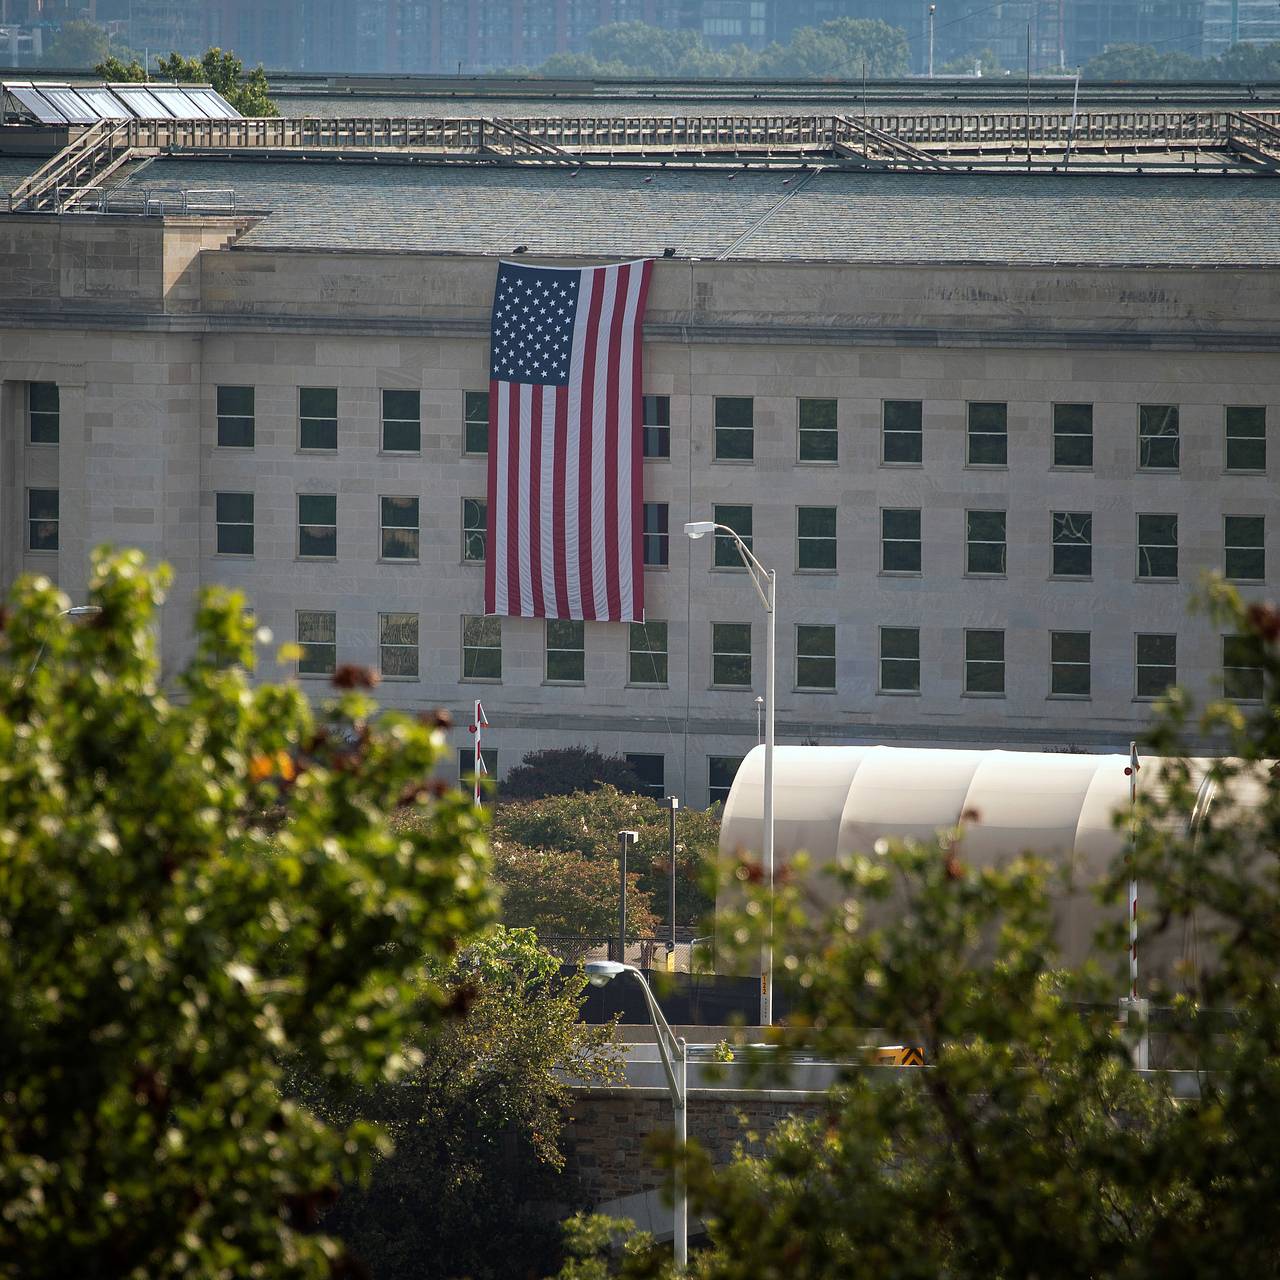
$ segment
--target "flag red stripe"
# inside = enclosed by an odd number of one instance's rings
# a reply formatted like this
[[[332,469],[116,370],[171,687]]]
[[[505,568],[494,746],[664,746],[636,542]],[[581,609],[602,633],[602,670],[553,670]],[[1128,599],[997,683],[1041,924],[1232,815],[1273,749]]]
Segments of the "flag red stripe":
[[[505,497],[507,520],[507,611],[509,615],[521,616],[520,598],[519,504],[520,468],[520,414],[521,384],[509,385],[509,409],[506,427],[507,467],[507,491]]]
[[[485,580],[484,609],[486,614],[496,613],[496,561],[493,551],[495,545],[497,466],[499,438],[499,427],[497,421],[499,394],[499,382],[491,378],[489,386],[488,420],[487,479]]]
[[[643,323],[653,262],[646,261],[640,267],[641,275],[631,338],[633,343],[631,397],[631,492],[630,497],[632,513],[631,537],[633,599],[630,603],[630,618],[639,621],[644,619],[643,511],[643,368],[642,363]]]
[[[530,426],[529,497],[529,561],[531,577],[533,617],[545,617],[543,585],[541,534],[541,473],[543,417],[543,398],[541,386],[531,389]]]
[[[592,518],[593,412],[597,349],[605,274],[604,268],[592,271],[594,285],[588,314],[582,364],[582,375],[578,510],[578,556],[580,569],[582,614],[585,619],[596,620],[592,546],[594,534]]]
[[[612,314],[610,320],[608,358],[605,372],[606,388],[605,458],[610,460],[618,456],[618,413],[620,393],[619,372],[623,322],[626,312],[627,293],[632,269],[630,265],[623,265],[617,269]],[[605,514],[604,543],[606,584],[607,618],[621,618],[620,584],[618,558],[619,538],[619,516],[616,474],[607,468],[605,478]]]
[[[568,426],[568,386],[557,386],[555,397],[553,497],[554,543],[554,567],[556,602],[556,618],[568,617],[568,582],[565,513],[566,463]]]

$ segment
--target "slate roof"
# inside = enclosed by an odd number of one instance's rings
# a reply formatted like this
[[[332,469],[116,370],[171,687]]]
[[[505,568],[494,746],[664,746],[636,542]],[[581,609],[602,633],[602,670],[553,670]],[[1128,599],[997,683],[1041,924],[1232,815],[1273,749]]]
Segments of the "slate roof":
[[[524,243],[532,255],[591,257],[659,256],[668,245],[681,257],[773,260],[1114,265],[1280,266],[1280,181],[1198,175],[965,175],[822,173],[805,182],[791,174],[741,170],[731,182],[724,172],[625,170],[512,169],[365,163],[174,160],[158,161],[128,181],[145,187],[235,188],[240,209],[272,211],[237,243],[252,248],[503,254]]]
[[[0,156],[0,194],[8,194],[20,181],[28,176],[45,162],[44,157]]]

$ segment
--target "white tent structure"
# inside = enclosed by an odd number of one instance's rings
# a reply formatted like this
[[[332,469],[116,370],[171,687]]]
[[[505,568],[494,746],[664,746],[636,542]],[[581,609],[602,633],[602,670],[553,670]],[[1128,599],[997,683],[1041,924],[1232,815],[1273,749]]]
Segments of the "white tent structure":
[[[1129,755],[1085,755],[984,750],[913,749],[881,746],[785,747],[775,748],[775,867],[783,867],[797,852],[807,852],[813,872],[811,887],[822,897],[824,883],[834,898],[838,886],[820,873],[843,856],[872,850],[880,837],[932,841],[939,830],[957,826],[965,813],[976,815],[965,823],[963,859],[971,865],[992,865],[1028,851],[1057,864],[1073,863],[1081,890],[1062,897],[1058,936],[1067,961],[1078,964],[1090,951],[1103,914],[1087,887],[1096,883],[1126,848],[1126,830],[1114,824],[1114,815],[1129,813]],[[761,857],[764,750],[757,746],[742,762],[725,805],[720,840],[721,857]],[[1170,979],[1175,961],[1195,958],[1195,923],[1178,935],[1139,945],[1142,972]],[[1192,762],[1201,791],[1198,813],[1212,803],[1214,785],[1208,774],[1210,760]],[[1159,785],[1160,759],[1141,757],[1138,790]]]

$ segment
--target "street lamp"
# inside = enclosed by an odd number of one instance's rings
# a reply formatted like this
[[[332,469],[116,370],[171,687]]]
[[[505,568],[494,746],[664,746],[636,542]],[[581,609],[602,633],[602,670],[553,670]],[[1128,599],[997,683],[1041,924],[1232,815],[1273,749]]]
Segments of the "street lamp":
[[[60,611],[56,616],[55,621],[64,617],[79,619],[99,616],[102,612],[101,606],[95,605],[79,605]],[[27,673],[27,679],[31,678],[39,665],[47,645],[47,636],[42,641],[41,645]]]
[[[633,966],[606,960],[585,962],[584,970],[592,986],[603,987],[620,974],[630,974],[640,983],[655,1031],[656,1042],[672,1100],[674,1134],[678,1150],[675,1168],[673,1240],[674,1258],[677,1270],[683,1272],[687,1266],[688,1252],[687,1194],[681,1161],[687,1137],[686,1114],[687,1084],[687,1045],[683,1038],[676,1037],[662,1012],[641,972]]]
[[[773,766],[776,708],[775,663],[776,572],[764,568],[733,528],[711,521],[686,522],[684,528],[688,538],[696,540],[711,532],[731,536],[766,612],[766,671],[764,755],[763,842],[763,862],[768,894],[767,905],[767,928],[761,956],[760,1026],[772,1026],[773,986],[774,805],[774,783]]]

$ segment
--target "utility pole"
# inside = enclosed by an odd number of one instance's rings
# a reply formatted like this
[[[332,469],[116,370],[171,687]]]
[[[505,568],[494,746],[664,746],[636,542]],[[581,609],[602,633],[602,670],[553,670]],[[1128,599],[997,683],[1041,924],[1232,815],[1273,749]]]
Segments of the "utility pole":
[[[669,847],[670,869],[670,946],[674,964],[674,956],[676,945],[676,882],[677,878],[676,817],[680,802],[677,796],[667,796],[667,802],[669,809]]]
[[[931,3],[928,9],[928,78],[932,79],[934,75],[934,21],[937,4]]]
[[[620,851],[619,931],[619,962],[625,964],[625,953],[627,929],[627,847],[637,842],[638,834],[635,830],[623,830],[618,832]]]
[[[1032,167],[1031,156],[1030,125],[1031,103],[1031,23],[1028,22],[1026,32],[1026,99],[1025,132],[1027,166],[1029,171]]]

